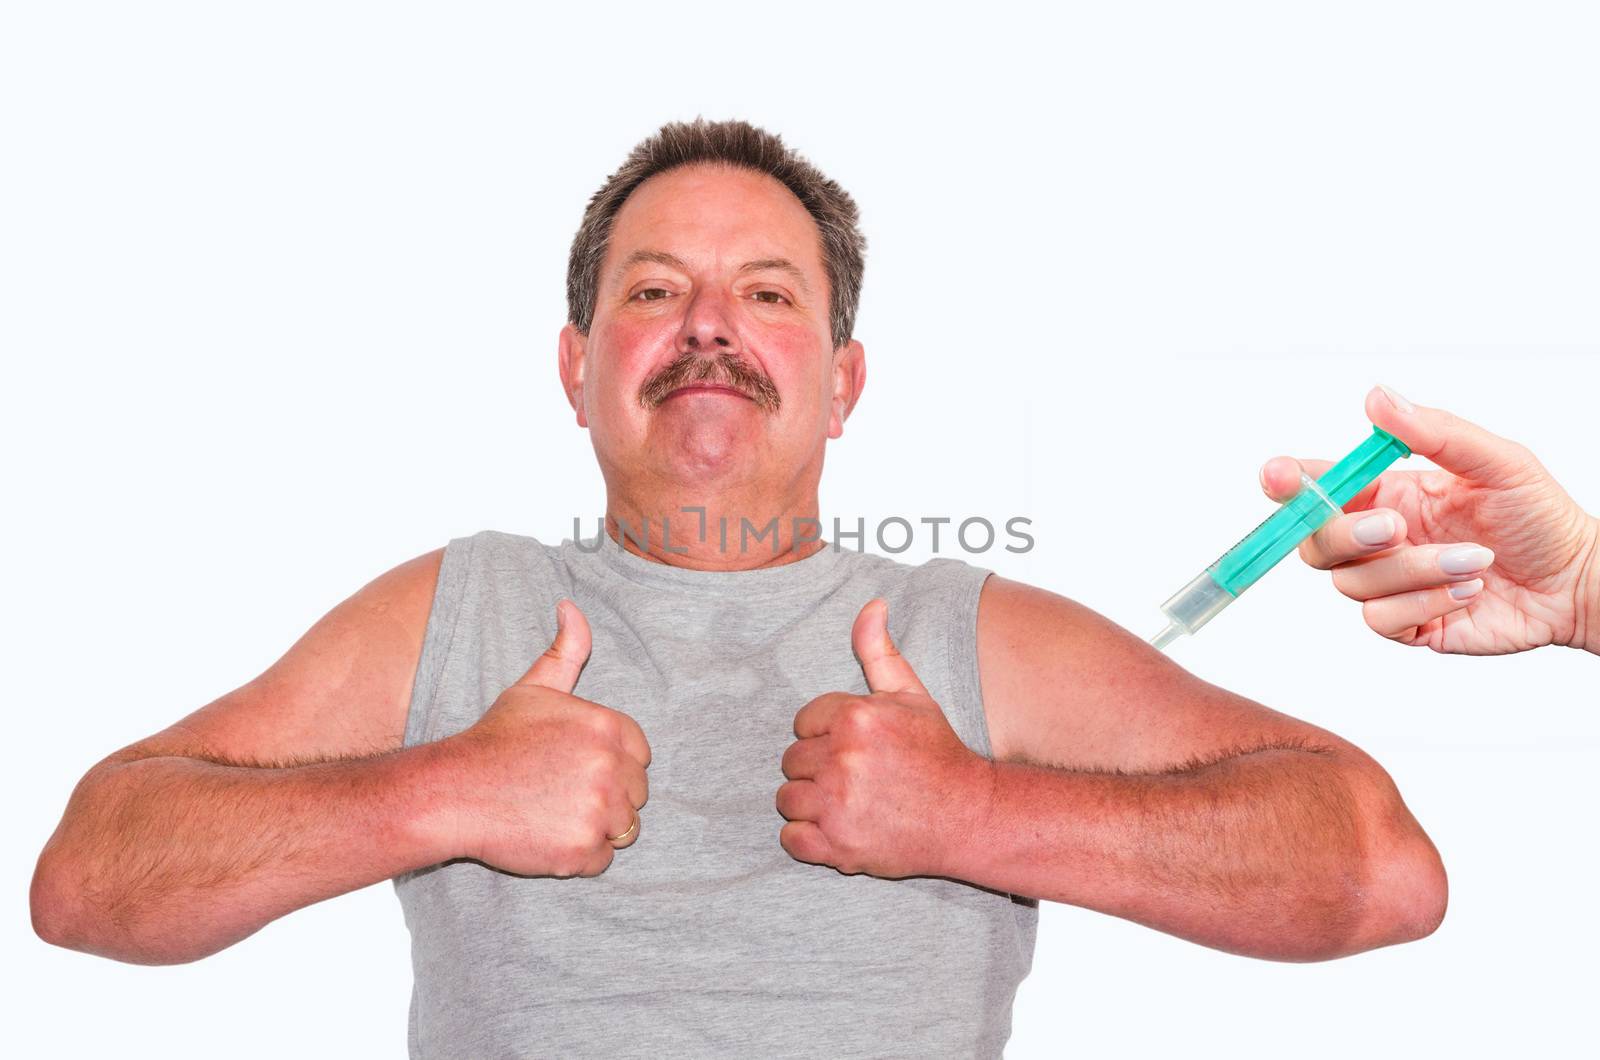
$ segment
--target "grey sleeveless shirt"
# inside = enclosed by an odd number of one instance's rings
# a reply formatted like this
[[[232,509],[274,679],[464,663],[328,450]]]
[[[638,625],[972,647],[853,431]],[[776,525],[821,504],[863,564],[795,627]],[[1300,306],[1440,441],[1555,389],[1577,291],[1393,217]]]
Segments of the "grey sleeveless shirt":
[[[521,878],[463,859],[396,876],[394,883],[411,936],[414,979],[408,1038],[412,1060],[523,1057],[999,1057],[1009,1035],[1014,992],[1032,965],[1038,902],[935,876],[888,880],[795,861],[781,846],[775,798],[796,711],[824,691],[868,692],[849,639],[852,623],[866,600],[887,598],[890,634],[968,748],[991,757],[977,670],[976,613],[985,570],[949,557],[913,565],[831,544],[799,562],[755,571],[707,572],[668,566],[627,552],[607,535],[553,547],[528,537],[487,530],[448,542],[408,710],[405,746],[439,740],[469,727],[554,639],[556,600],[569,596],[589,619],[594,647],[574,693],[636,719],[651,743],[650,792],[637,837],[598,877]]]

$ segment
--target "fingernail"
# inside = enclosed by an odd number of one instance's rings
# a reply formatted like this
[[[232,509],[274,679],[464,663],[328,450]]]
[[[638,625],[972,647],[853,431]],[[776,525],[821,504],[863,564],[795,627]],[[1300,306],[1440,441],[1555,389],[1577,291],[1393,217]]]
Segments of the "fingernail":
[[[1449,587],[1448,591],[1450,596],[1456,600],[1465,600],[1477,595],[1484,587],[1483,579],[1473,579],[1473,580],[1456,584]]]
[[[1376,545],[1386,543],[1394,534],[1394,524],[1392,518],[1386,514],[1370,516],[1358,522],[1353,529],[1353,535],[1358,543],[1365,545]]]
[[[1415,411],[1413,406],[1406,398],[1387,386],[1379,383],[1379,387],[1399,411],[1408,413]]]
[[[1483,546],[1471,545],[1461,545],[1442,551],[1438,557],[1438,565],[1443,572],[1449,574],[1468,574],[1485,569],[1492,563],[1494,556],[1493,551]]]
[[[565,602],[564,598],[558,601],[556,607],[556,617],[558,632],[564,629],[565,623],[565,608],[561,605]]]

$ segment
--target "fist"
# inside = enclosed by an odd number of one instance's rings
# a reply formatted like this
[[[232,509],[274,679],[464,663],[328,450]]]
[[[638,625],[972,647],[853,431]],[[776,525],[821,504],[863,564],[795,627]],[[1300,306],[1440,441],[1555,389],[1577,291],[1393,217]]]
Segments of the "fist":
[[[650,749],[641,727],[628,715],[571,694],[592,647],[588,622],[574,603],[564,599],[557,604],[558,630],[554,642],[513,685],[506,689],[474,725],[449,739],[457,856],[471,857],[504,871],[527,876],[596,876],[611,864],[615,850],[632,844],[640,834],[637,810],[647,802]]]
[[[780,844],[797,861],[831,866],[846,874],[864,873],[885,878],[950,874],[949,855],[972,825],[974,811],[987,804],[992,763],[967,749],[887,633],[887,602],[877,598],[865,604],[852,629],[852,644],[867,679],[870,694],[827,693],[802,706],[794,721],[795,740],[781,758],[786,782],[777,790],[777,810],[789,821],[780,830]]]

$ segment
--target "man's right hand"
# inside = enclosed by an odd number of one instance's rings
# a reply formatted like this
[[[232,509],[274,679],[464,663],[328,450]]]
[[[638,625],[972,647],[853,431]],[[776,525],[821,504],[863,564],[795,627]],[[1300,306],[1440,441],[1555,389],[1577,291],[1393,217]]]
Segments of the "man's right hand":
[[[632,844],[639,834],[637,810],[647,802],[650,749],[641,727],[628,715],[571,694],[591,650],[591,634],[585,617],[574,603],[563,598],[557,605],[558,630],[554,642],[513,685],[506,689],[474,725],[447,740],[455,810],[455,855],[473,858],[503,871],[526,876],[596,876],[610,866],[615,850]]]

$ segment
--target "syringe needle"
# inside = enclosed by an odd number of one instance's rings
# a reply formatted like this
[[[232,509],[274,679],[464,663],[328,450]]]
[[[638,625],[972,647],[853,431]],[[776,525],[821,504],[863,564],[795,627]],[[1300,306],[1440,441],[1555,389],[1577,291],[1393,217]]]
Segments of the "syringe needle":
[[[1163,649],[1183,633],[1183,629],[1176,623],[1169,623],[1165,628],[1148,641],[1158,650]]]

